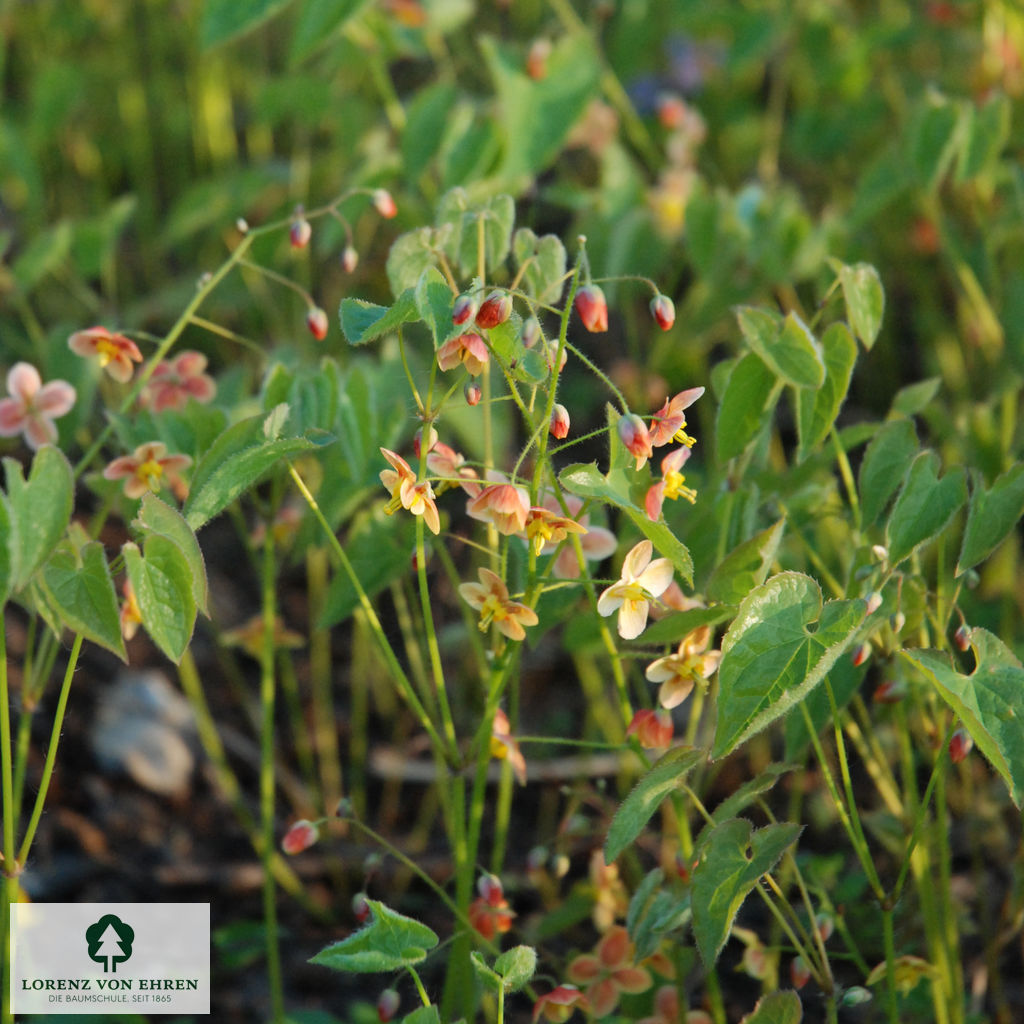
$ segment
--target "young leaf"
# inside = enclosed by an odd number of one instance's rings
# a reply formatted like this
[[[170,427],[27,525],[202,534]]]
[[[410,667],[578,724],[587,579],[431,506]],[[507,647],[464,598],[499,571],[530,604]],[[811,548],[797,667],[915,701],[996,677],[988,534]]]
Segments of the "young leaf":
[[[905,386],[899,389],[893,399],[891,407],[892,413],[904,416],[913,416],[925,409],[934,398],[938,391],[942,382],[940,377],[931,377]]]
[[[966,476],[963,467],[954,467],[940,480],[938,476],[939,458],[933,451],[924,451],[914,460],[895,503],[887,525],[887,545],[892,566],[896,565],[911,554],[915,548],[937,536],[948,524],[967,499]]]
[[[729,819],[734,818],[742,811],[762,795],[773,788],[781,776],[800,766],[795,763],[785,764],[771,764],[758,775],[742,785],[716,807],[711,816],[711,821],[706,824],[696,840],[695,847],[699,849],[706,840],[712,829]]]
[[[727,940],[735,916],[746,897],[764,874],[772,869],[789,846],[796,841],[801,831],[801,825],[789,823],[773,824],[754,831],[750,822],[743,819],[732,819],[717,825],[709,834],[700,850],[698,863],[693,872],[691,892],[694,938],[705,964],[712,965]]]
[[[213,47],[254,29],[270,17],[288,1],[286,0],[207,0],[204,6],[201,27],[201,37],[204,48]]]
[[[812,578],[796,572],[783,572],[771,578],[744,599],[722,645],[723,656],[720,664],[716,732],[712,756],[716,759],[728,754],[748,738],[791,710],[813,690],[844,651],[852,645],[866,619],[866,603],[862,600],[831,601],[823,605],[820,588]]]
[[[654,953],[668,934],[684,926],[691,917],[689,890],[677,891],[663,885],[664,877],[660,869],[654,868],[637,888],[629,904],[626,923],[629,935],[635,945],[635,961],[642,960]]]
[[[386,270],[392,294],[399,297],[399,301],[403,300],[407,291],[414,289],[422,274],[428,267],[437,265],[438,258],[434,238],[435,233],[432,228],[422,227],[399,236],[392,244],[386,262]],[[351,343],[355,343],[344,326],[344,318],[345,300],[342,301],[343,329]]]
[[[803,1018],[801,1001],[797,992],[790,990],[780,990],[768,994],[759,999],[753,1011],[742,1018],[740,1024],[800,1024]]]
[[[960,719],[977,746],[1005,781],[1014,804],[1019,808],[1024,804],[1024,714],[1020,714],[1020,696],[1024,689],[1024,668],[1009,648],[993,634],[982,628],[974,628],[969,632],[977,666],[969,677],[959,673],[944,653],[927,650],[902,651],[902,656],[922,670]]]
[[[10,528],[8,533],[11,589],[17,592],[25,585],[44,561],[50,556],[67,528],[73,506],[73,472],[67,459],[57,447],[49,445],[40,448],[33,460],[28,480],[24,480],[20,463],[10,458],[4,458],[10,519]]]
[[[919,443],[913,421],[901,419],[884,424],[868,445],[859,470],[858,487],[864,524],[869,525],[875,522],[896,490],[919,449]]]
[[[308,961],[342,972],[390,972],[419,963],[425,959],[428,951],[438,945],[438,937],[427,925],[393,911],[381,902],[367,899],[372,915],[371,923],[344,939],[327,947]]]
[[[847,392],[857,353],[856,344],[848,329],[842,323],[835,323],[828,328],[822,339],[825,368],[825,381],[819,389],[796,389],[795,394],[799,443],[797,453],[797,461],[802,461],[828,434],[834,423]]]
[[[159,534],[150,534],[145,541],[144,555],[134,543],[128,542],[122,546],[126,569],[142,616],[142,623],[151,638],[169,659],[178,663],[190,643],[196,616],[196,606],[192,593],[192,573],[185,556],[174,542]]]
[[[657,763],[634,787],[620,805],[612,820],[604,847],[605,864],[611,864],[625,848],[635,840],[666,796],[678,786],[683,777],[706,757],[706,751],[699,749],[689,749],[678,747],[669,751]]]
[[[1011,124],[1011,102],[1005,94],[995,93],[979,108],[970,108],[969,124],[964,145],[960,151],[956,171],[956,179],[958,183],[969,179],[984,171],[994,163],[1008,140]]]
[[[453,299],[452,290],[440,272],[434,267],[429,267],[421,274],[414,291],[414,300],[419,317],[428,325],[433,338],[436,349],[453,333],[452,311]]]
[[[843,294],[847,318],[854,335],[858,338],[867,350],[871,349],[880,331],[884,310],[884,291],[879,275],[874,267],[866,263],[846,265],[831,261],[838,275]]]
[[[810,330],[797,314],[792,312],[782,321],[773,313],[753,307],[740,307],[736,312],[741,331],[751,348],[774,373],[777,378],[797,388],[819,388],[824,381],[825,369],[820,346]]]
[[[191,596],[199,611],[208,617],[208,585],[204,558],[193,530],[179,512],[152,493],[146,493],[142,498],[138,514],[131,525],[146,534],[159,535],[174,543],[180,551],[191,576]]]
[[[972,489],[968,517],[956,570],[957,576],[976,565],[989,555],[1016,525],[1024,512],[1024,463],[1019,462],[995,481],[990,489],[985,490],[980,473],[972,472]]]
[[[520,990],[528,983],[535,973],[537,964],[537,953],[531,946],[519,945],[511,948],[498,956],[494,963],[494,971],[503,979],[503,987],[506,992],[514,992]]]
[[[729,375],[718,410],[716,425],[716,452],[718,460],[723,463],[741,454],[766,426],[778,395],[775,385],[775,376],[756,353],[750,351],[737,362]]]
[[[341,330],[351,346],[363,345],[376,340],[398,329],[402,324],[419,319],[421,315],[418,309],[414,289],[408,289],[402,292],[392,307],[385,307],[359,299],[346,297],[340,301],[339,314]]]
[[[76,553],[68,543],[59,547],[42,568],[40,583],[47,602],[63,625],[111,651],[123,660],[127,661],[121,630],[119,608],[103,547],[99,542],[88,542]]]
[[[772,526],[739,545],[716,566],[707,584],[707,592],[709,600],[728,604],[738,604],[750,591],[764,582],[775,558],[785,527],[785,520],[781,519]]]

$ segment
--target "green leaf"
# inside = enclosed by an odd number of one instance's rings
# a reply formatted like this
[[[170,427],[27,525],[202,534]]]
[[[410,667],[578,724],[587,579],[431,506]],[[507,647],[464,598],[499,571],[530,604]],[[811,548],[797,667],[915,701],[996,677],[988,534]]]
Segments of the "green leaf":
[[[770,765],[754,778],[747,781],[717,806],[711,816],[711,821],[705,825],[695,844],[697,848],[701,847],[712,829],[729,819],[735,818],[743,810],[765,793],[773,788],[781,776],[799,768],[798,764],[776,764]]]
[[[494,963],[494,970],[503,980],[503,987],[506,992],[515,992],[526,986],[536,972],[537,960],[537,954],[534,948],[524,945],[516,945],[498,956]]]
[[[712,757],[718,759],[798,705],[824,677],[844,651],[851,646],[865,620],[866,604],[863,600],[830,601],[823,606],[820,588],[814,580],[800,573],[784,572],[773,577],[745,597],[722,643],[722,659],[719,667],[716,734]]]
[[[27,483],[24,479],[21,464],[9,457],[4,460],[11,527],[8,532],[11,588],[15,591],[22,589],[53,551],[68,525],[73,507],[74,476],[70,464],[58,447],[48,445],[41,448],[34,456]]]
[[[635,946],[635,960],[640,961],[654,953],[667,935],[685,925],[691,916],[689,891],[678,892],[663,886],[664,876],[660,869],[654,868],[641,882],[630,901],[626,921],[626,927]]]
[[[759,999],[753,1011],[742,1018],[740,1024],[800,1024],[803,1018],[801,1001],[797,992],[790,990],[780,990],[768,994]]]
[[[550,234],[539,237],[529,228],[521,228],[516,231],[513,241],[513,252],[517,266],[526,268],[522,275],[521,288],[539,302],[553,304],[559,301],[565,286],[564,278],[567,259],[564,245],[558,236]]]
[[[894,397],[891,408],[893,413],[904,416],[913,416],[925,409],[935,396],[941,385],[941,377],[931,377],[900,388]]]
[[[935,651],[901,651],[903,656],[922,670],[960,719],[979,749],[1004,779],[1014,803],[1019,809],[1024,801],[1024,716],[1021,712],[1021,694],[1024,690],[1024,668],[1008,647],[992,633],[976,627],[969,632],[976,662],[975,671],[967,677],[957,671],[946,654]]]
[[[503,987],[503,979],[487,963],[480,951],[475,950],[470,953],[470,959],[473,970],[484,984],[492,990]]]
[[[729,935],[735,916],[746,897],[764,874],[772,869],[788,847],[795,842],[801,831],[801,825],[789,823],[772,824],[755,831],[750,822],[743,819],[732,819],[717,825],[709,834],[700,850],[698,862],[692,876],[691,894],[694,938],[705,964],[710,965],[716,960]]]
[[[297,22],[291,40],[289,56],[292,64],[297,63],[317,49],[328,39],[335,34],[356,14],[367,4],[367,0],[318,0],[314,3],[305,3],[300,6]]]
[[[781,323],[775,314],[753,307],[739,307],[736,313],[742,333],[752,349],[780,380],[797,388],[819,388],[825,379],[825,368],[819,343],[810,330],[798,315],[792,311]]]
[[[53,227],[35,236],[18,256],[11,268],[11,274],[18,290],[22,293],[28,293],[40,283],[46,276],[60,267],[70,253],[73,236],[72,224],[67,221],[60,221]]]
[[[956,181],[961,183],[987,170],[997,159],[1008,140],[1011,126],[1011,103],[1007,96],[994,93],[981,107],[971,108],[964,144],[960,151],[956,172]]]
[[[644,644],[676,644],[692,631],[704,625],[713,625],[725,620],[735,614],[736,608],[729,605],[718,604],[708,608],[696,608],[681,612],[673,612],[655,622],[649,624],[643,633]]]
[[[419,318],[426,322],[433,337],[435,348],[439,348],[449,335],[453,333],[452,311],[454,298],[450,287],[440,272],[434,267],[428,267],[421,276],[414,291],[414,299]]]
[[[138,513],[131,526],[149,535],[159,535],[174,543],[183,556],[191,578],[190,588],[192,599],[199,611],[208,617],[208,585],[205,562],[195,534],[181,514],[154,494],[146,492],[141,501]]]
[[[771,412],[778,395],[775,385],[775,376],[756,353],[752,352],[742,357],[733,367],[727,381],[718,410],[716,425],[716,455],[721,464],[740,455],[768,424]]]
[[[660,555],[669,559],[676,570],[692,586],[693,563],[689,551],[683,543],[679,541],[665,523],[654,523],[647,516],[645,511],[637,506],[630,498],[628,475],[632,470],[612,470],[607,477],[602,475],[595,464],[574,464],[563,470],[559,475],[560,484],[569,492],[585,498],[595,498],[623,510],[634,524],[652,543]]]
[[[391,972],[422,962],[426,957],[428,951],[438,944],[438,936],[426,925],[393,911],[382,903],[367,899],[372,915],[371,922],[345,939],[329,946],[308,961],[342,972]]]
[[[919,443],[913,420],[901,419],[884,424],[867,446],[859,471],[858,486],[863,521],[865,525],[870,525],[878,519],[890,499],[898,489],[901,481],[919,449]]]
[[[192,530],[197,530],[260,480],[280,460],[316,447],[315,442],[306,437],[290,438],[267,438],[264,429],[269,417],[257,415],[236,424],[220,435],[196,467],[191,483],[190,492],[183,511],[187,523]]]
[[[415,539],[415,519],[402,509],[390,517],[381,512],[362,519],[349,533],[345,545],[350,561],[364,591],[372,599],[393,582],[408,574],[411,555]],[[347,573],[339,572],[333,578],[326,594],[323,610],[317,624],[319,628],[328,628],[345,620],[360,606],[359,597]]]
[[[750,591],[764,582],[775,559],[785,526],[785,519],[780,519],[775,524],[739,545],[716,566],[708,582],[706,590],[710,600],[727,604],[738,604]]]
[[[392,307],[385,307],[359,299],[347,297],[341,300],[339,312],[341,330],[351,346],[367,344],[395,331],[406,322],[417,320],[420,316],[414,290],[406,288]]]
[[[846,265],[833,260],[831,264],[837,273],[843,293],[847,319],[853,333],[869,351],[874,344],[881,328],[884,310],[884,290],[878,273],[872,265],[865,263]]]
[[[485,266],[490,277],[500,267],[510,250],[512,229],[515,215],[514,201],[511,196],[502,194],[493,196],[480,203],[469,204],[462,189],[451,191],[445,198],[452,205],[446,208],[452,211],[459,210],[457,230],[449,247],[462,274],[468,277],[477,273],[479,265],[480,225],[483,225],[483,247]],[[453,215],[445,212],[446,207],[443,200],[438,219]]]
[[[998,478],[990,489],[985,490],[980,472],[972,471],[972,487],[969,511],[956,571],[958,576],[982,561],[1004,540],[1024,514],[1024,463],[1018,463]]]
[[[930,450],[919,454],[912,464],[894,506],[887,525],[887,544],[891,565],[896,565],[911,554],[915,548],[937,536],[948,524],[967,499],[966,476],[963,467],[954,467],[940,480],[937,475],[940,464],[938,455]]]
[[[201,41],[204,48],[214,47],[254,29],[268,19],[288,2],[288,0],[205,0],[201,25]]]
[[[393,242],[386,261],[386,270],[392,294],[404,299],[406,290],[414,289],[422,274],[428,267],[437,265],[438,260],[433,229],[429,227],[422,227],[401,235]],[[354,343],[351,336],[346,331],[346,336]]]
[[[63,544],[53,553],[42,569],[40,582],[48,604],[63,625],[111,651],[123,660],[127,661],[122,635],[118,603],[102,544],[94,541],[86,544],[76,553],[70,544]]]
[[[452,82],[436,82],[419,90],[409,107],[402,142],[403,169],[411,181],[416,179],[440,149],[451,109],[456,101],[456,88]]]
[[[431,1004],[424,1006],[420,1006],[404,1017],[401,1024],[440,1024],[440,1018],[439,1011],[436,1005]]]
[[[825,380],[819,389],[795,389],[798,438],[797,460],[801,461],[828,436],[848,391],[851,376],[857,353],[856,344],[848,329],[842,323],[835,323],[828,328],[821,339],[825,365]]]
[[[677,747],[666,753],[636,785],[621,803],[612,820],[604,846],[605,864],[611,864],[627,846],[634,842],[664,799],[679,786],[684,776],[706,758],[706,750]]]
[[[149,534],[144,543],[144,555],[134,543],[128,542],[122,547],[127,573],[138,603],[144,628],[163,653],[175,663],[179,662],[191,639],[197,611],[192,592],[193,576],[186,557],[173,541],[158,534]]]

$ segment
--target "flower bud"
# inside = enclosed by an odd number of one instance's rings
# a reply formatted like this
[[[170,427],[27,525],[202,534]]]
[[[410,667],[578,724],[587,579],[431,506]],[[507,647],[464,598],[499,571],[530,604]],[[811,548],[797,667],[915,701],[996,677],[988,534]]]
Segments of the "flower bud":
[[[292,221],[289,232],[290,242],[293,249],[304,249],[308,244],[311,238],[312,230],[311,226],[305,218],[301,216]]]
[[[890,627],[893,633],[898,635],[902,630],[906,622],[906,617],[902,611],[898,611],[890,617]]]
[[[503,290],[496,289],[489,294],[476,312],[475,321],[480,328],[491,328],[507,321],[511,315],[513,303],[511,295]]]
[[[427,428],[427,452],[432,451],[439,438],[436,430],[431,423]],[[422,427],[414,434],[413,445],[413,450],[414,454],[417,459],[421,458],[423,429]]]
[[[810,970],[802,956],[797,955],[790,963],[790,979],[795,989],[799,989],[805,986],[810,978]]]
[[[374,190],[372,196],[373,204],[379,214],[386,219],[394,218],[397,214],[397,206],[392,196],[388,190],[381,188]]]
[[[872,553],[877,560],[883,563],[887,562],[889,556],[887,548],[880,544],[874,544],[871,549]]]
[[[317,841],[319,834],[317,826],[308,820],[303,819],[294,823],[282,839],[282,849],[289,855],[297,854],[309,848]]]
[[[971,629],[966,624],[962,624],[954,633],[954,642],[958,649],[965,652],[970,649],[971,643]]]
[[[467,404],[471,406],[476,406],[481,401],[482,395],[482,388],[475,382],[470,382],[465,386],[464,393]]]
[[[327,336],[329,324],[327,314],[322,308],[316,307],[312,307],[307,311],[306,318],[306,324],[309,331],[317,341],[322,341]]]
[[[473,319],[477,314],[479,307],[479,302],[475,293],[462,293],[454,301],[452,313],[452,320],[455,325],[462,325]]]
[[[553,407],[549,428],[550,432],[555,438],[560,440],[565,438],[568,434],[570,427],[570,419],[568,411],[562,404],[556,403]]]
[[[236,219],[235,225],[237,230],[243,235],[248,233],[250,229],[248,222],[243,216]]]
[[[521,340],[524,347],[528,349],[533,347],[541,337],[541,328],[540,323],[537,317],[531,316],[524,321],[521,330]]]
[[[492,874],[486,873],[478,878],[477,889],[480,896],[489,906],[498,906],[504,898],[502,883],[498,877]]]
[[[852,663],[854,667],[859,667],[867,661],[871,652],[871,644],[864,642],[855,647],[851,655]]]
[[[551,42],[545,38],[537,38],[531,45],[526,58],[526,71],[529,77],[535,81],[542,81],[547,75],[547,63],[552,49]]]
[[[556,878],[562,878],[566,876],[570,870],[571,864],[569,857],[565,854],[559,853],[554,856],[552,860],[552,872]]]
[[[647,749],[667,749],[671,744],[674,730],[672,718],[667,712],[649,709],[642,709],[635,713],[626,731],[627,736],[636,736],[641,746]]]
[[[592,333],[604,332],[608,330],[608,314],[606,298],[601,288],[596,285],[587,285],[582,287],[577,291],[574,301],[574,306],[585,328]]]
[[[853,986],[844,992],[839,1005],[844,1008],[853,1007],[871,1001],[872,995],[868,989],[860,986]]]
[[[971,735],[962,727],[958,727],[951,736],[949,743],[949,752],[952,763],[956,764],[960,763],[965,759],[972,749],[974,744]]]
[[[637,469],[641,469],[653,452],[648,428],[642,419],[635,414],[630,413],[620,417],[617,426],[618,436],[629,453],[637,459]]]
[[[353,805],[351,799],[347,797],[340,797],[335,808],[335,816],[339,818],[350,818],[353,814]]]
[[[866,600],[866,613],[869,615],[877,611],[883,602],[883,597],[879,592],[873,591],[868,596]]]
[[[382,991],[378,998],[376,1008],[379,1021],[383,1024],[387,1024],[393,1019],[397,1012],[400,1005],[400,997],[398,992],[390,988]]]
[[[906,682],[901,679],[889,679],[882,682],[875,690],[872,698],[875,703],[886,704],[895,704],[902,700],[906,693]]]
[[[342,269],[347,273],[352,273],[357,267],[359,258],[357,250],[353,246],[349,245],[342,251],[341,262]]]
[[[546,847],[542,846],[535,846],[528,852],[527,859],[527,871],[533,873],[544,870],[548,857],[548,851]]]
[[[658,326],[664,331],[670,330],[675,321],[675,305],[669,297],[659,293],[650,302],[650,311]]]
[[[834,919],[832,915],[824,911],[818,913],[815,917],[815,926],[823,942],[827,941],[834,932]]]
[[[365,892],[359,892],[353,895],[351,902],[351,907],[357,922],[361,924],[367,921],[371,912]]]

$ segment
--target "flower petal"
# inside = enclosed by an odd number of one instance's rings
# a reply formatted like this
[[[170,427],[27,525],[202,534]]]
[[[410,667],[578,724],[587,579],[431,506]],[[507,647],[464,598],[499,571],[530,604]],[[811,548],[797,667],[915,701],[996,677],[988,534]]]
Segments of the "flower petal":
[[[618,623],[617,627],[619,635],[624,639],[634,639],[642,633],[647,623],[649,604],[646,599],[627,599],[622,605],[619,611]]]
[[[23,431],[27,416],[24,403],[14,398],[0,399],[0,436],[5,437],[15,436]]]
[[[74,405],[77,397],[75,387],[62,380],[54,380],[43,385],[36,397],[35,406],[41,414],[52,419],[60,418],[70,412]]]
[[[674,566],[668,559],[660,558],[650,563],[636,579],[636,582],[654,597],[660,596],[671,584],[674,573]]]
[[[638,579],[650,562],[653,552],[653,546],[650,540],[644,539],[634,546],[626,556],[623,563],[621,579],[631,581]]]
[[[30,403],[42,385],[41,378],[36,368],[27,362],[17,362],[9,371],[7,377],[7,390],[11,396],[25,403]]]
[[[36,450],[44,445],[56,443],[58,432],[56,427],[51,420],[41,416],[32,416],[27,418],[24,427],[24,434],[27,442],[32,449]]]

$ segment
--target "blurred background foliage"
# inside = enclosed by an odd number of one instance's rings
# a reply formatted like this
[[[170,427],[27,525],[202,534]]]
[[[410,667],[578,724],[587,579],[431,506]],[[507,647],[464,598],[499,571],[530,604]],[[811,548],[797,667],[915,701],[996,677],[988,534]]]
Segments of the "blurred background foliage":
[[[735,304],[766,301],[810,315],[832,277],[825,257],[876,264],[888,295],[882,336],[855,378],[847,418],[884,417],[900,387],[932,377],[945,399],[923,413],[938,441],[992,478],[1009,463],[1024,354],[1024,194],[1019,103],[1024,86],[1024,12],[1004,1],[729,0],[718,3],[425,0],[151,0],[123,5],[97,0],[6,1],[2,7],[0,145],[0,342],[6,364],[25,357],[84,386],[63,341],[71,330],[94,322],[160,333],[237,238],[236,217],[258,223],[303,204],[313,208],[352,186],[388,187],[399,201],[399,217],[383,224],[359,195],[343,205],[361,261],[352,275],[339,265],[346,229],[337,220],[319,220],[310,251],[294,255],[285,241],[260,243],[256,257],[297,279],[330,311],[347,294],[388,302],[382,262],[395,235],[430,220],[439,195],[458,185],[477,198],[508,191],[519,201],[518,221],[571,239],[584,233],[596,275],[649,274],[678,304],[677,329],[652,341],[646,292],[630,285],[608,286],[614,321],[602,355],[625,357],[617,371],[632,400],[661,402],[666,386],[708,381],[710,365],[738,351]],[[205,316],[266,346],[312,353],[299,299],[243,272],[219,289]],[[240,387],[262,370],[229,345],[190,329],[185,339]],[[327,349],[345,358],[334,326]]]

